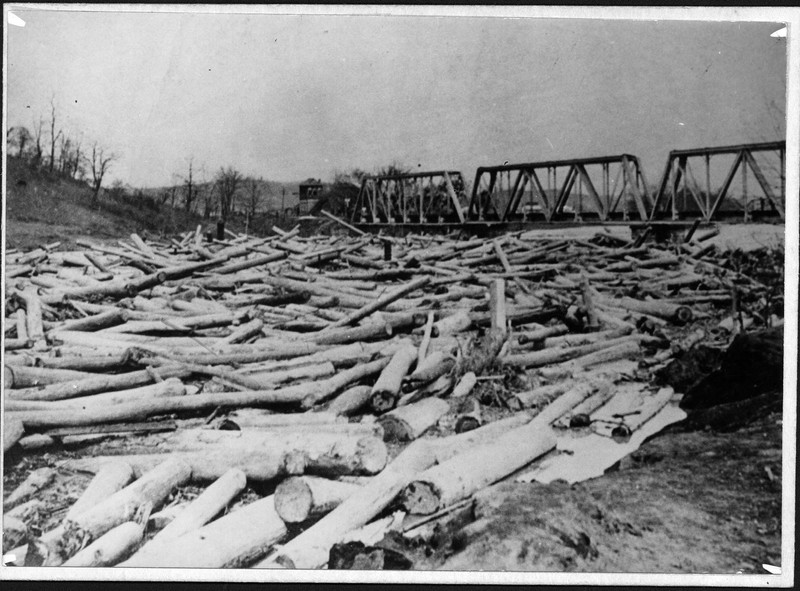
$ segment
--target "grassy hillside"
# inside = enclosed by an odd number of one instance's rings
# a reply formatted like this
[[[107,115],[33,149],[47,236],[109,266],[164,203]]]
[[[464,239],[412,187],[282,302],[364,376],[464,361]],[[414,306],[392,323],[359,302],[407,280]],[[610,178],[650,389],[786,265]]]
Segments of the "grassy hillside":
[[[168,235],[195,228],[200,223],[211,228],[213,220],[204,220],[199,216],[161,206],[157,200],[147,197],[137,199],[130,195],[114,197],[108,192],[101,192],[96,204],[92,204],[92,193],[87,184],[41,170],[30,168],[25,162],[10,156],[7,161],[6,238],[6,247],[25,249],[59,240],[66,245],[74,245],[75,239],[80,237],[98,240],[106,240],[129,236],[133,232],[151,236]],[[232,220],[231,227],[236,230],[236,223]]]

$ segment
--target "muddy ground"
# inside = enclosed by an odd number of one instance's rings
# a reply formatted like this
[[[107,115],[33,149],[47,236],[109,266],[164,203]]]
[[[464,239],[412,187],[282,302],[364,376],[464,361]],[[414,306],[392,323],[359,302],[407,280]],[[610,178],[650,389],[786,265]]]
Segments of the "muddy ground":
[[[679,424],[656,436],[602,477],[570,486],[562,481],[547,485],[504,482],[478,493],[472,515],[466,515],[427,544],[414,549],[414,568],[453,570],[504,570],[513,571],[767,574],[761,564],[781,565],[781,439],[782,421],[780,413],[773,413],[730,434],[707,431],[684,432]]]

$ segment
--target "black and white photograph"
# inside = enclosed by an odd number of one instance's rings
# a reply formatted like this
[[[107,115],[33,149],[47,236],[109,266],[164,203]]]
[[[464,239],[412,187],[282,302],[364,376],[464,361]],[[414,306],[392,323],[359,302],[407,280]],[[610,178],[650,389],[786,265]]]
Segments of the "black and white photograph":
[[[752,586],[789,587],[794,585],[800,139],[800,8],[489,6],[4,4],[3,94],[2,562],[0,580],[286,582]]]

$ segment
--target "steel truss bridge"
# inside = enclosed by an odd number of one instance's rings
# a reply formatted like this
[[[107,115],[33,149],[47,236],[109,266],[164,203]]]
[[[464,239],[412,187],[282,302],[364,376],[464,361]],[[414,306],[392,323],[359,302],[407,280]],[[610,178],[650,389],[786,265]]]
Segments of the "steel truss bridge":
[[[671,151],[659,184],[651,188],[638,158],[629,154],[481,167],[477,169],[469,196],[461,172],[450,170],[364,177],[357,197],[346,213],[351,223],[372,229],[391,228],[422,229],[430,227],[449,229],[489,226],[515,227],[542,224],[627,224],[636,225],[704,223],[719,221],[783,220],[785,199],[785,141]]]
[[[744,222],[756,218],[778,216],[782,221],[785,217],[785,141],[687,150],[675,150],[670,152],[664,173],[654,199],[654,203],[649,219],[654,220],[668,218],[675,220],[691,218],[708,221],[740,217]],[[729,166],[721,186],[715,191],[710,180],[714,160],[724,160]],[[737,172],[741,182],[741,192],[738,199],[732,198],[730,194]],[[759,162],[758,156],[773,156],[772,162]],[[701,175],[702,187],[692,172],[695,166]],[[771,177],[778,177],[777,187],[769,181],[766,173]],[[753,192],[753,183],[750,174],[754,179],[757,190]],[[765,163],[772,170],[765,170]]]

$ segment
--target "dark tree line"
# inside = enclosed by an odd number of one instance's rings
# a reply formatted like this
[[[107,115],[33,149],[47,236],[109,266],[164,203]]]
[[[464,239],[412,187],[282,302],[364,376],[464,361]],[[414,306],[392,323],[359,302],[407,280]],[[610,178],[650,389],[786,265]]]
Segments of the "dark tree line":
[[[204,167],[200,167],[200,180],[193,156],[188,159],[186,175],[174,174],[176,184],[163,190],[161,194],[161,203],[174,208],[182,208],[188,213],[196,213],[202,215],[205,219],[216,218],[226,221],[235,213],[241,214],[248,219],[254,218],[261,210],[264,203],[264,178],[246,177],[233,166],[221,167],[210,181],[206,181]]]

